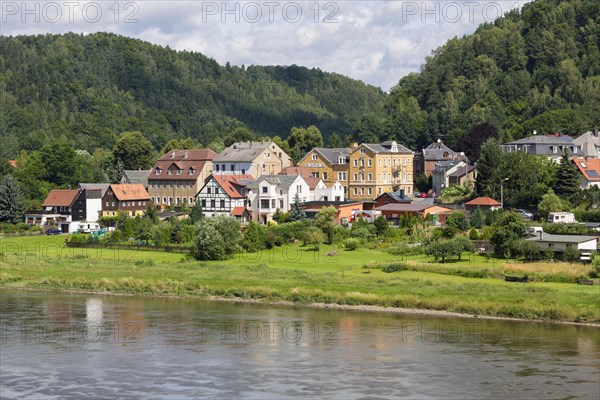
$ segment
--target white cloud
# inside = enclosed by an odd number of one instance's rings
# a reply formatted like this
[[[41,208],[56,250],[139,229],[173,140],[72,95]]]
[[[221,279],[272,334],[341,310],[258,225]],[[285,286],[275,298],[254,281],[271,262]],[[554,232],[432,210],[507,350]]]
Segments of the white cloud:
[[[258,1],[154,1],[118,2],[116,7],[114,2],[78,2],[71,10],[61,2],[56,2],[62,11],[60,16],[45,2],[1,2],[0,34],[7,35],[49,33],[108,31],[141,39],[180,50],[199,51],[221,63],[230,62],[237,65],[284,65],[297,64],[343,74],[389,90],[405,74],[417,71],[431,51],[453,37],[473,32],[479,24],[486,21],[486,16],[497,16],[495,5],[500,5],[504,12],[527,1],[497,2],[482,0],[474,3],[466,1],[363,1],[314,2],[286,1],[280,2]],[[95,11],[99,8],[102,12],[99,17]]]

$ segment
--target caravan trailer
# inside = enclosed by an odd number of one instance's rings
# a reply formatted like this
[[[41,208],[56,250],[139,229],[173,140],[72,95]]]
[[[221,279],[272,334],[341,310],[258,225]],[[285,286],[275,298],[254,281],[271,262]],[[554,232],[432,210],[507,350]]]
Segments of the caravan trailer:
[[[79,223],[77,230],[80,233],[91,233],[100,230],[100,225],[97,223]]]
[[[548,218],[548,223],[576,223],[575,216],[573,213],[565,212],[552,212],[554,213],[549,213]]]

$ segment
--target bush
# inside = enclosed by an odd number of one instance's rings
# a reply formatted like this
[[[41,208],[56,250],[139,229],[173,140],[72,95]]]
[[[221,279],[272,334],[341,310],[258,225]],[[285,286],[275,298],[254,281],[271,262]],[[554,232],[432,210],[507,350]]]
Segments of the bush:
[[[351,251],[352,251],[358,248],[360,244],[360,242],[358,239],[354,238],[346,238],[348,239],[343,240],[343,246],[346,250]]]
[[[203,224],[202,228],[199,231],[192,244],[192,254],[196,259],[208,261],[209,260],[220,260],[225,259],[227,254],[225,248],[224,241],[220,236],[219,232],[210,224]]]
[[[265,248],[266,246],[266,239],[265,228],[251,221],[248,225],[244,233],[242,241],[242,247],[248,252],[256,252]]]
[[[473,240],[477,240],[479,239],[479,235],[477,229],[476,230],[473,226],[469,232],[469,239]]]
[[[461,212],[455,212],[450,215],[446,220],[446,226],[455,228],[457,231],[464,232],[468,230],[469,226],[469,221],[465,213]]]
[[[406,269],[406,264],[404,263],[393,263],[386,266],[382,269],[383,272],[388,273],[398,272],[402,271]]]
[[[572,247],[567,247],[563,255],[564,260],[568,262],[573,262],[579,260],[580,256],[579,252],[576,248]]]
[[[369,229],[369,227],[365,226],[366,227],[361,227],[354,229],[352,229],[351,233],[351,237],[354,238],[358,239],[362,244],[373,241],[375,239],[374,228],[373,226],[373,229]]]

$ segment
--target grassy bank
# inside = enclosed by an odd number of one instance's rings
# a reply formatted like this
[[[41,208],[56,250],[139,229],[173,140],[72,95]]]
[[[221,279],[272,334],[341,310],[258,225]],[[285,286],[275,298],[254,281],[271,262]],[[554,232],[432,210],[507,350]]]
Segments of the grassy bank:
[[[1,239],[0,285],[4,287],[68,290],[82,290],[151,295],[172,295],[203,298],[215,296],[273,301],[289,301],[305,304],[316,302],[357,305],[370,305],[439,310],[481,315],[580,322],[600,322],[600,287],[566,283],[537,281],[526,285],[505,282],[498,277],[508,268],[520,274],[518,264],[494,262],[471,256],[460,263],[436,264],[417,257],[407,261],[407,270],[385,274],[379,266],[399,261],[400,257],[377,250],[338,251],[338,256],[326,257],[329,248],[323,246],[320,251],[310,251],[297,246],[285,246],[272,251],[243,255],[229,261],[200,263],[181,255],[148,251],[140,252],[125,250],[71,249],[63,247],[64,237],[54,237]],[[544,265],[532,265],[533,273],[550,276],[570,271],[574,274],[584,273],[569,265],[553,264],[545,272]]]

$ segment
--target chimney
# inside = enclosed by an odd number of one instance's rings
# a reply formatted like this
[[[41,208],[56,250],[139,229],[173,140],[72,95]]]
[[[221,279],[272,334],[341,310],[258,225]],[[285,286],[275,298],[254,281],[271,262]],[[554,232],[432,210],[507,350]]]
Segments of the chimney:
[[[400,191],[399,189],[400,197],[404,198],[405,196],[405,189],[400,189]]]
[[[598,137],[599,135],[598,129],[594,128],[592,132],[593,134],[593,136]]]
[[[351,148],[349,149],[353,149],[352,150],[357,148],[358,147],[358,143],[356,142],[352,142],[349,147]]]
[[[174,158],[175,156],[175,150],[173,150],[171,154],[171,158]]]

